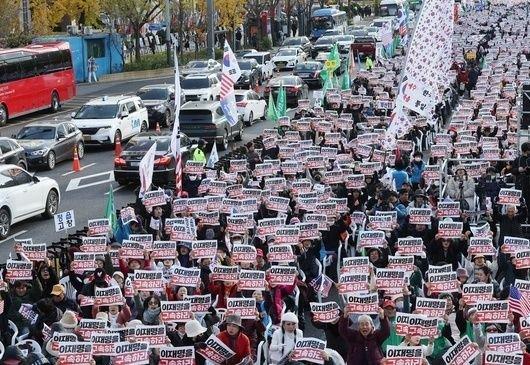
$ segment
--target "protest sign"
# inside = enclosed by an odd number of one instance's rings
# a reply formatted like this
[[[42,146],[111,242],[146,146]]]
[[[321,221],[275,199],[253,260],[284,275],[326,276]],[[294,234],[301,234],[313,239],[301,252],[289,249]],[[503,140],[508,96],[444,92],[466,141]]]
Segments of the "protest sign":
[[[512,205],[519,206],[520,204],[520,200],[522,196],[522,191],[517,189],[514,189],[502,188],[498,194],[498,199],[497,203],[503,205]]]
[[[136,290],[141,291],[146,291],[161,290],[165,287],[164,283],[163,272],[160,270],[135,270],[133,278],[133,284]]]
[[[296,226],[286,226],[277,229],[275,233],[275,240],[274,244],[277,245],[285,244],[286,245],[297,245],[299,242],[300,232],[300,228]]]
[[[369,274],[365,273],[348,273],[346,274],[341,274],[339,278],[338,287],[339,294],[358,293],[367,293],[369,289],[369,284],[368,282],[369,278]]]
[[[494,255],[498,252],[493,245],[492,238],[480,237],[470,237],[469,241],[468,254],[471,255],[480,255],[478,254],[487,255]]]
[[[59,345],[59,357],[58,361],[63,365],[91,365],[93,357],[92,356],[92,344],[83,342],[60,342]]]
[[[431,209],[425,208],[411,208],[409,212],[409,223],[411,224],[415,224],[430,225],[431,223]]]
[[[145,192],[143,197],[142,200],[143,205],[147,208],[151,208],[157,206],[165,205],[166,203],[166,199],[165,194],[163,190],[159,189],[160,190],[149,191]]]
[[[394,346],[390,345],[387,346],[386,359],[385,365],[423,365],[424,354],[423,353],[423,348],[420,346]]]
[[[166,328],[164,324],[160,325],[140,325],[135,327],[134,337],[135,341],[145,342],[148,343],[150,348],[157,348],[162,347],[166,345]]]
[[[436,214],[438,218],[459,218],[460,216],[460,202],[441,202],[441,201],[437,203],[437,207]]]
[[[318,364],[324,364],[323,352],[326,347],[326,342],[316,338],[306,337],[296,341],[293,351],[292,350],[291,360],[296,361],[305,361]]]
[[[332,323],[339,319],[340,311],[339,305],[335,302],[326,302],[322,303],[314,302],[310,302],[310,309],[313,316],[313,320],[317,322],[326,323]]]
[[[271,266],[268,272],[268,282],[272,285],[292,285],[294,282],[298,273],[296,267],[288,266]]]
[[[397,313],[395,319],[396,333],[401,336],[418,336],[421,338],[425,338],[436,337],[438,334],[438,318],[430,318],[420,315],[416,314],[402,313]]]
[[[509,300],[503,300],[501,301],[482,301],[476,304],[477,311],[476,318],[477,322],[482,323],[509,323]]]
[[[27,242],[20,241],[16,241],[15,248],[16,253],[19,253],[25,256],[27,260],[32,261],[44,261],[46,258],[46,243],[38,244],[33,244],[31,239],[27,240],[23,240]]]
[[[378,290],[384,290],[388,292],[401,292],[403,287],[405,283],[405,272],[400,270],[384,269],[377,269],[376,276],[376,285]]]
[[[177,253],[177,243],[174,241],[154,241],[152,245],[151,259],[156,260],[163,260],[167,259],[171,260],[175,260]]]
[[[429,318],[443,318],[446,313],[447,303],[446,299],[440,299],[422,298],[418,297],[416,301],[416,313],[425,316]]]
[[[455,292],[459,291],[460,285],[459,281],[457,280],[457,276],[456,272],[452,272],[448,273],[436,274],[429,273],[428,276],[429,285],[429,289],[431,293]]]
[[[149,364],[149,351],[148,353],[149,345],[147,342],[120,342],[115,344],[116,351],[116,355],[114,358],[114,365],[142,365]]]
[[[200,280],[200,269],[196,268],[175,267],[171,280],[171,285],[175,286],[196,287]]]
[[[125,260],[129,259],[133,259],[144,260],[144,247],[141,243],[130,240],[123,240],[121,248],[119,250],[119,258]]]
[[[456,238],[460,238],[462,234],[463,226],[463,222],[453,222],[439,221],[438,226],[438,235],[443,238],[447,238],[451,239]]]
[[[233,262],[240,263],[253,263],[256,261],[257,253],[256,248],[253,246],[245,244],[233,244],[232,249],[231,258]]]
[[[74,252],[74,259],[71,264],[71,268],[74,272],[78,274],[82,274],[85,272],[91,272],[95,270],[97,266],[95,260],[96,256],[94,253]]]
[[[94,293],[95,305],[99,306],[122,305],[124,304],[124,299],[120,288],[116,286],[109,286],[111,287],[104,288],[94,287]]]
[[[359,231],[358,246],[359,248],[374,247],[386,247],[386,242],[385,233],[382,231]]]
[[[473,344],[467,335],[459,340],[456,344],[452,346],[446,351],[442,357],[446,365],[466,365],[470,363],[475,358],[480,355],[480,351],[478,347],[474,342]]]
[[[50,339],[51,341],[51,346],[52,350],[58,352],[59,350],[60,343],[65,343],[69,342],[73,343],[78,341],[78,339],[77,335],[72,333],[58,332],[54,332]]]
[[[265,272],[257,270],[246,270],[242,269],[239,274],[238,288],[242,290],[265,290],[266,286],[265,276]]]
[[[194,346],[182,346],[178,347],[160,347],[160,354],[159,365],[195,365],[195,350]]]
[[[367,294],[362,294],[356,293],[354,294],[346,294],[346,305],[345,309],[347,313],[352,314],[379,314],[379,302],[377,293]]]
[[[504,365],[508,364],[515,365],[523,365],[523,355],[514,353],[506,353],[486,350],[484,360],[484,365]]]
[[[79,324],[77,328],[77,332],[82,338],[86,340],[90,339],[92,334],[101,333],[105,332],[107,321],[103,320],[90,319],[82,318],[79,322]]]
[[[239,278],[239,272],[240,266],[229,266],[217,265],[213,267],[211,281],[222,281],[237,282]]]
[[[32,275],[33,263],[30,261],[21,261],[17,260],[7,259],[6,266],[6,280],[12,281],[21,280],[32,280]]]
[[[393,221],[391,216],[385,215],[377,215],[373,216],[368,216],[369,227],[371,230],[378,231],[391,231],[393,228]],[[360,232],[363,233],[365,232]]]
[[[388,269],[397,270],[401,270],[407,273],[412,273],[413,270],[414,272],[414,257],[412,256],[389,256],[388,259],[388,263],[387,267]]]
[[[127,207],[122,209],[121,209],[119,215],[123,225],[126,225],[132,222],[136,222],[136,214],[133,207]]]
[[[92,343],[93,347],[93,356],[116,356],[115,347],[115,343],[118,343],[120,341],[120,337],[118,333],[93,333],[90,338],[90,342]]]
[[[217,240],[200,240],[198,241],[193,241],[192,244],[192,254],[191,254],[194,259],[201,259],[205,258],[209,259],[213,259],[217,253]]]
[[[90,237],[84,236],[81,239],[81,243],[80,250],[86,253],[105,254],[107,249],[107,238],[103,236]]]
[[[189,159],[186,162],[184,169],[184,173],[194,175],[202,175],[204,172],[204,162],[200,161],[196,161]]]
[[[109,219],[105,218],[100,218],[102,219],[92,219],[88,220],[88,231],[87,236],[94,236],[105,235],[110,232],[111,228]]]
[[[297,257],[293,255],[293,251],[291,245],[280,244],[278,245],[273,245],[269,246],[267,256],[268,261],[272,263],[287,263],[292,262]]]
[[[183,301],[162,301],[160,306],[161,310],[160,317],[163,322],[185,322],[194,319],[193,314],[191,309],[191,305],[190,301],[185,300]]]
[[[522,353],[521,346],[521,339],[518,333],[487,333],[485,346],[487,351],[494,351],[502,353]]]
[[[510,254],[515,254],[516,252],[530,249],[530,242],[528,239],[517,237],[505,236],[503,241],[503,245],[501,246],[501,250],[503,253]]]
[[[222,364],[236,354],[219,339],[213,334],[205,341],[206,347],[197,349],[197,353],[206,359],[216,364]]]
[[[355,257],[344,257],[342,261],[341,273],[363,273],[368,274],[370,266],[369,259],[367,256],[357,256]]]
[[[209,309],[211,306],[211,297],[210,293],[205,295],[189,295],[185,296],[185,300],[190,302],[190,308],[193,313],[202,314],[207,313]]]
[[[243,319],[250,319],[255,320],[257,315],[256,302],[255,298],[227,298],[227,310],[225,315],[235,314],[239,315]]]
[[[482,301],[491,301],[493,298],[493,284],[487,284],[481,283],[479,284],[464,284],[462,290],[462,298],[467,305],[474,305]]]
[[[397,252],[401,255],[405,255],[424,256],[425,252],[422,239],[418,237],[408,237],[404,238],[398,238],[397,245]]]

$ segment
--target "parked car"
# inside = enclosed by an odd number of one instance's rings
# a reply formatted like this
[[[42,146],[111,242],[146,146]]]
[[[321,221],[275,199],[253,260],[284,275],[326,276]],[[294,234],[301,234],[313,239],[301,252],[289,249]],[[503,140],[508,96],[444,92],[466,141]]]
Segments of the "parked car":
[[[270,52],[254,52],[252,53],[248,53],[243,56],[244,59],[254,59],[258,62],[262,76],[262,80],[267,80],[274,76],[274,65],[271,60],[271,56]]]
[[[140,88],[136,93],[142,100],[148,111],[148,119],[150,127],[154,127],[157,122],[166,127],[170,127],[174,123],[175,99],[175,92],[174,85],[166,84],[158,84],[156,85],[150,85]],[[181,105],[185,102],[183,94],[179,95],[181,99]]]
[[[219,101],[201,101],[199,102],[187,102],[181,108],[179,116],[181,131],[191,138],[201,138],[210,143],[217,143],[220,150],[226,150],[230,140],[241,141],[243,137],[243,123],[240,117],[235,126],[230,126],[227,119],[224,114]]]
[[[142,100],[137,96],[131,96],[121,95],[119,96],[105,96],[91,100],[83,106],[76,112],[72,113],[72,122],[83,134],[83,140],[85,144],[104,145],[114,144],[119,138],[120,141],[128,139],[141,132],[148,130],[148,112]]]
[[[74,156],[74,148],[77,148],[78,158],[83,159],[85,151],[82,132],[71,122],[49,123],[51,122],[37,122],[26,125],[17,133],[16,137],[17,141],[24,149],[29,166],[36,167],[44,167],[50,170],[54,169],[57,163],[66,160],[71,160]]]
[[[202,75],[199,74],[195,75],[190,75],[184,78],[181,83],[181,88],[186,102],[191,101],[210,101],[219,99],[221,87],[220,82],[216,74],[212,74]]]
[[[322,88],[322,80],[320,77],[320,73],[323,68],[323,64],[321,62],[313,61],[305,61],[307,62],[300,63],[294,68],[293,75],[298,76],[310,87],[312,86],[318,88]]]
[[[198,60],[190,61],[186,66],[182,68],[181,72],[183,75],[198,74],[204,74],[221,72],[222,68],[221,64],[213,59],[206,60]]]
[[[244,49],[242,50],[234,51],[234,56],[235,54],[236,58],[241,58],[245,56],[246,54],[250,53],[254,53],[259,52],[255,49]]]
[[[147,131],[139,134],[133,137],[124,147],[121,154],[114,159],[114,177],[116,182],[121,185],[125,185],[131,182],[139,182],[139,166],[140,162],[152,145],[156,142],[156,149],[153,172],[153,184],[160,186],[164,186],[175,181],[175,159],[170,148],[172,131],[163,131],[159,132],[153,131]],[[190,139],[187,135],[180,133],[180,142],[181,160],[184,166],[185,162],[190,158],[190,151],[192,147],[192,143]]]
[[[243,116],[243,122],[247,125],[252,125],[253,122],[259,118],[264,120],[266,116],[267,102],[255,92],[251,90],[235,90],[236,106],[237,104],[238,114]]]
[[[19,222],[37,215],[42,215],[47,218],[52,218],[58,211],[60,200],[60,191],[56,181],[47,177],[37,177],[29,173],[24,169],[19,166],[13,165],[0,165],[0,239],[6,239],[10,234],[12,225]]]
[[[248,88],[261,83],[262,79],[259,65],[256,60],[252,59],[244,59],[242,60],[238,60],[238,64],[241,70],[241,75],[237,82],[236,81],[235,87],[244,87]]]
[[[307,55],[303,52],[301,48],[288,48],[286,49],[280,49],[272,59],[276,70],[293,69],[298,63],[303,62],[307,59]]]
[[[331,51],[332,48],[336,41],[336,37],[334,36],[323,36],[318,39],[314,44],[311,53],[311,55],[313,59],[321,52],[327,52]]]
[[[306,54],[310,54],[312,46],[312,45],[308,37],[302,36],[300,37],[290,37],[284,40],[282,44],[281,48],[301,48]]]
[[[376,48],[376,42],[375,38],[369,36],[367,37],[355,37],[354,41],[351,45],[351,50],[356,57],[358,56],[359,58],[369,56],[373,59],[375,58]]]
[[[336,37],[336,39],[339,52],[345,54],[349,53],[349,52],[351,45],[354,41],[354,36],[350,35],[341,35]]]
[[[268,100],[270,92],[272,93],[274,98],[276,98],[281,86],[285,87],[286,95],[287,106],[291,106],[295,107],[298,106],[298,99],[308,99],[308,85],[304,83],[302,79],[298,76],[282,76],[271,79],[265,89],[265,100]]]
[[[10,164],[17,165],[26,170],[28,165],[27,163],[24,149],[19,144],[15,139],[4,137],[0,137],[0,164]]]

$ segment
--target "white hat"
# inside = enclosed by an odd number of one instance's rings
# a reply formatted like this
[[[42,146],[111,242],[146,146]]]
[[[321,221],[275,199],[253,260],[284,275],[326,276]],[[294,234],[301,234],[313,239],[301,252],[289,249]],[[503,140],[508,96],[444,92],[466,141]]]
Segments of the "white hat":
[[[136,320],[132,320],[128,322],[127,323],[127,327],[132,328],[134,328],[143,325],[143,324],[141,320],[135,319]]]
[[[107,322],[109,318],[107,313],[105,312],[98,312],[96,315],[95,319],[98,320],[105,320],[103,321]]]
[[[186,322],[185,327],[185,332],[188,338],[192,338],[198,336],[203,333],[206,332],[207,329],[201,325],[196,319]]]
[[[292,322],[297,324],[299,323],[298,318],[296,314],[291,312],[286,312],[282,315],[281,320],[281,322]]]
[[[63,327],[67,329],[71,329],[75,328],[78,324],[78,320],[75,313],[73,311],[67,310],[63,315],[59,323],[64,326]]]

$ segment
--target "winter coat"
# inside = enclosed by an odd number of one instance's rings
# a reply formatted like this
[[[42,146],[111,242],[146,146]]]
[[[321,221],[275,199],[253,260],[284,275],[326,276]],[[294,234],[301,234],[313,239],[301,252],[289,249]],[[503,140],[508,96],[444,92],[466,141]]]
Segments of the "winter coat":
[[[465,199],[469,206],[469,210],[474,210],[474,206],[475,184],[472,178],[466,178],[462,181],[457,181],[454,177],[449,180],[447,187],[447,191],[446,195],[455,201],[460,201],[461,199]],[[462,183],[462,189],[460,188]]]
[[[250,342],[248,337],[243,333],[239,332],[236,338],[232,338],[225,330],[217,335],[218,338],[233,351],[236,353],[228,360],[224,362],[224,365],[234,365],[240,363],[242,360],[251,355],[250,348]]]
[[[390,334],[390,329],[389,320],[385,317],[381,322],[381,326],[379,329],[372,331],[366,338],[357,330],[350,329],[348,325],[350,319],[342,317],[339,321],[339,330],[344,340],[346,340],[350,345],[347,358],[347,365],[356,365],[360,364],[367,365],[377,365],[381,363],[383,356],[381,349],[382,343],[387,339]]]

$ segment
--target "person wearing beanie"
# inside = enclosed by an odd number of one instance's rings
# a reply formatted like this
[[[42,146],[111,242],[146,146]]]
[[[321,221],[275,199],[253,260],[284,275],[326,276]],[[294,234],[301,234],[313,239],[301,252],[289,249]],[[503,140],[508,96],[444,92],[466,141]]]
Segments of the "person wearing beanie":
[[[236,314],[229,314],[225,318],[226,329],[218,334],[217,337],[235,353],[232,357],[225,362],[226,365],[234,365],[242,363],[244,360],[248,360],[251,356],[250,340],[243,332],[242,321],[240,315]]]
[[[362,315],[358,317],[358,330],[354,330],[349,327],[349,320],[347,311],[339,321],[339,331],[343,339],[350,344],[347,359],[347,365],[370,364],[380,364],[383,358],[383,354],[381,350],[381,345],[388,337],[390,333],[389,321],[386,317],[384,311],[381,307],[379,312],[380,328],[375,330],[372,318],[367,315]]]
[[[290,312],[286,312],[282,315],[280,327],[273,333],[269,350],[270,360],[271,364],[278,364],[287,357],[294,348],[296,341],[303,338],[303,332],[298,327],[299,320],[297,314]]]

